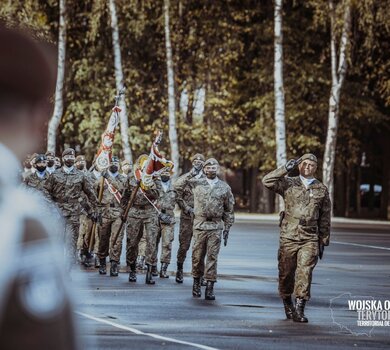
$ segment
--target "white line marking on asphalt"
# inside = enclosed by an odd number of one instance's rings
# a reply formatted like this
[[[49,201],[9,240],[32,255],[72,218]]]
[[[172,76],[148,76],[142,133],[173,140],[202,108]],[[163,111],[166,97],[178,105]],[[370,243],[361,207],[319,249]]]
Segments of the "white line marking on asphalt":
[[[376,249],[386,250],[390,251],[390,248],[384,247],[376,246],[361,244],[353,243],[343,242],[339,242],[333,241],[332,243],[336,244],[347,245],[362,247],[364,247]]]
[[[134,333],[138,335],[143,335],[157,339],[175,343],[187,345],[201,349],[208,350],[217,350],[219,349],[215,348],[195,343],[188,342],[179,340],[172,338],[166,337],[151,333],[146,333],[135,328],[130,327],[122,325],[119,324],[111,321],[106,320],[86,314],[81,312],[75,311],[75,313],[82,316],[95,321],[98,322],[110,325],[114,327]]]

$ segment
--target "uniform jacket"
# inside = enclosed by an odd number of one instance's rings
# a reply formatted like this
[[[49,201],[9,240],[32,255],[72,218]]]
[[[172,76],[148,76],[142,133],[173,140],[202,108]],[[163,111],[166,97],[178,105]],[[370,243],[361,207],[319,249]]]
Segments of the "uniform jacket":
[[[103,216],[108,217],[113,216],[111,215],[118,216],[121,214],[121,206],[110,191],[106,181],[104,181],[103,194],[101,203],[104,208],[103,212]],[[109,175],[107,177],[107,181],[117,190],[122,194],[123,194],[127,184],[127,177],[119,173],[115,178]],[[98,183],[97,188],[97,197],[100,189],[100,182],[101,181],[97,180]]]
[[[162,185],[161,186],[160,194],[159,198],[157,202],[157,207],[160,208],[161,212],[169,215],[174,218],[174,209],[177,202],[177,194],[172,184],[172,181],[169,181],[169,183],[166,193]],[[172,225],[174,222],[173,220]]]
[[[36,189],[42,191],[45,183],[49,177],[50,176],[48,172],[45,172],[45,174],[43,178],[40,178],[37,174],[37,172],[30,172],[27,176],[23,181],[25,184],[25,185]]]
[[[159,198],[161,187],[160,181],[154,179],[154,186],[146,190],[138,189],[133,206],[129,209],[129,217],[140,218],[146,218],[151,215],[157,215],[157,211],[155,209],[149,201],[154,202]],[[127,187],[124,195],[122,199],[122,205],[126,206],[130,198],[132,193],[136,189],[137,183],[135,177],[127,177]]]
[[[57,169],[48,179],[45,183],[43,190],[44,194],[55,202],[59,206],[64,216],[80,215],[81,211],[81,203],[83,200],[81,193],[84,192],[87,196],[93,208],[97,205],[97,196],[92,183],[88,175],[74,167],[68,175],[63,168]]]
[[[198,179],[188,173],[177,180],[175,187],[180,194],[186,187],[190,188],[193,194],[194,202],[194,229],[207,230],[225,229],[229,230],[234,222],[234,198],[230,187],[226,182],[219,180],[212,188],[207,181],[205,176]]]
[[[284,166],[283,166],[266,175],[263,179],[263,183],[266,187],[282,196],[285,202],[285,216],[281,224],[281,238],[286,238],[294,240],[318,240],[319,236],[325,245],[329,245],[330,231],[330,224],[331,204],[327,187],[316,179],[307,189],[299,177],[286,177],[287,172]]]

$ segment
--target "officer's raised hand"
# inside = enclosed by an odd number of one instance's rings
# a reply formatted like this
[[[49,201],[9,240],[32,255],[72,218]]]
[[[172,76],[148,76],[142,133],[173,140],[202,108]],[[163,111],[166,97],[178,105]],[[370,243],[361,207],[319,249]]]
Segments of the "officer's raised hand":
[[[285,165],[286,170],[289,172],[295,168],[298,164],[298,161],[294,159],[290,159]]]

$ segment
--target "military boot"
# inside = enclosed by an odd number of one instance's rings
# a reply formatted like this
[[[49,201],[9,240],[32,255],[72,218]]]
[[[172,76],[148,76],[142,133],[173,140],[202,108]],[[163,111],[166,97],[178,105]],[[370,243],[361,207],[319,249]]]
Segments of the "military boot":
[[[100,260],[97,255],[95,255],[94,260],[94,262],[95,268],[99,268],[100,266]]]
[[[138,256],[137,259],[137,268],[141,270],[145,269],[145,257],[143,256]]]
[[[105,259],[100,259],[99,274],[104,275],[106,274],[106,259],[104,258]]]
[[[193,297],[201,297],[201,289],[200,278],[194,278],[193,281],[193,286],[192,293]]]
[[[157,266],[152,266],[151,270],[152,276],[156,277],[157,276],[159,275],[157,268]]]
[[[201,280],[201,286],[207,286],[207,282],[202,275]]]
[[[136,274],[136,263],[132,263],[131,265],[130,263],[129,281],[130,282],[136,282],[137,279]]]
[[[118,266],[117,262],[113,261],[111,261],[110,274],[110,276],[117,277],[118,275]]]
[[[161,265],[160,274],[160,278],[169,278],[169,275],[167,273],[167,269],[169,264],[167,263],[162,263]]]
[[[153,266],[149,265],[148,263],[147,266],[146,278],[145,283],[148,284],[153,284],[151,285],[155,284],[155,282],[152,277],[152,270]]]
[[[206,289],[205,294],[205,300],[215,300],[215,297],[213,289],[214,287],[214,281],[207,281]]]
[[[304,310],[306,301],[302,298],[296,298],[296,301],[295,312],[293,316],[293,320],[294,322],[307,323],[308,321],[304,314]]]
[[[183,263],[177,263],[176,281],[178,283],[183,283]]]
[[[292,302],[291,295],[290,297],[284,298],[283,299],[284,308],[287,320],[288,319],[293,319],[295,311],[294,306]]]

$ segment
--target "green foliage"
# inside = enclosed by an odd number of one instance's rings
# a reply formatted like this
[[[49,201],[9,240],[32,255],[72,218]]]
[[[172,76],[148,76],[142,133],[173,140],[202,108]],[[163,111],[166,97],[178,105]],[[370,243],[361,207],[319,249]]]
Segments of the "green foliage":
[[[275,166],[274,100],[273,95],[273,1],[239,1],[171,0],[171,35],[174,57],[178,130],[182,161],[197,151],[215,157],[224,165],[231,168],[258,168],[262,174]],[[90,161],[94,156],[114,102],[115,82],[109,9],[107,1],[90,0],[80,1],[67,0],[67,38],[65,98],[65,107],[61,125],[58,152],[66,144],[79,147]],[[284,72],[288,157],[296,157],[307,151],[322,155],[326,135],[331,78],[330,69],[329,10],[326,0],[291,1],[284,2],[283,32],[284,36]],[[339,159],[337,171],[348,164],[357,164],[363,148],[362,135],[369,130],[376,130],[388,126],[390,98],[389,61],[386,55],[389,51],[390,9],[385,2],[371,0],[353,1],[353,25],[348,74],[342,96],[337,152]],[[169,156],[165,43],[162,1],[144,0],[116,0],[129,120],[129,135],[135,157],[147,151],[155,128],[163,128],[165,136],[161,149]],[[32,30],[47,41],[56,41],[58,26],[58,2],[31,0],[20,2],[0,0],[0,17],[10,25],[19,25]],[[196,113],[195,95],[201,90],[205,92],[204,112],[201,116]],[[338,19],[336,31],[339,38],[342,19],[343,1],[335,1]],[[114,151],[122,156],[119,131],[115,138]],[[186,110],[180,110],[180,100],[185,91],[188,95]]]

